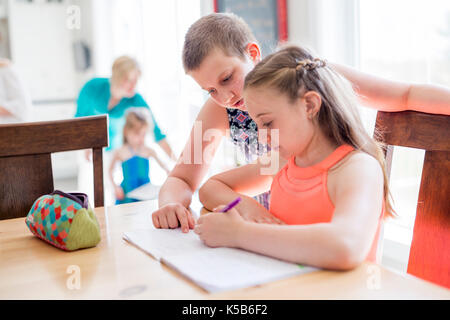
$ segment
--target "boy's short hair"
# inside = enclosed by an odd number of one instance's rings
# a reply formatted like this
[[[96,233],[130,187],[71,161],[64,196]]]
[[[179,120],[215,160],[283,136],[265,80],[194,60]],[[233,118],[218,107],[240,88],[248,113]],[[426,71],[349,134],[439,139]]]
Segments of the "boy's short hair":
[[[183,50],[183,65],[186,72],[197,69],[206,57],[213,49],[218,48],[222,49],[225,54],[231,56],[235,56],[244,59],[246,45],[251,42],[257,42],[249,27],[243,19],[232,13],[213,13],[200,18],[191,26],[186,33]]]

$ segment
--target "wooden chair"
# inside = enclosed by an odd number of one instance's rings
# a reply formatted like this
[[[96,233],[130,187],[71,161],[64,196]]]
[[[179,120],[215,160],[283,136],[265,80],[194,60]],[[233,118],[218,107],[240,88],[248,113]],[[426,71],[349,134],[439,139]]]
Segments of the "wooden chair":
[[[425,155],[413,234],[407,272],[421,278],[441,285],[450,288],[450,116],[428,114],[410,111],[392,113],[378,112],[375,131],[380,135],[377,139],[388,145],[386,153],[387,170],[390,174],[393,150],[393,146],[401,146],[425,150]]]
[[[93,148],[94,193],[95,207],[104,205],[103,181],[102,148],[108,145],[107,124],[107,115],[96,116],[57,121],[0,125],[0,220],[26,216],[34,201],[42,195],[50,193],[54,190],[51,158],[50,153]]]

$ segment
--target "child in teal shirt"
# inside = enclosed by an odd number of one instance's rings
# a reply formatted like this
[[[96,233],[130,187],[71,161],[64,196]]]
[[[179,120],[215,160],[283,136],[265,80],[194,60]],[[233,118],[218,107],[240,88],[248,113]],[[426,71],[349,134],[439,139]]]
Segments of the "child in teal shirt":
[[[108,103],[111,97],[111,89],[110,79],[106,78],[94,78],[86,83],[80,93],[77,102],[77,109],[75,117],[90,116],[104,114],[108,114],[109,122],[109,147],[105,150],[113,150],[120,146],[122,142],[122,131],[125,121],[124,117],[125,111],[131,107],[142,107],[150,109],[146,102],[138,92],[132,98],[126,97],[122,98],[117,105],[110,109],[108,109]],[[166,138],[166,135],[162,133],[153,116],[151,113],[153,124],[153,130],[155,141],[156,143]]]
[[[109,122],[109,147],[105,150],[113,150],[119,147],[122,143],[122,131],[125,121],[124,117],[126,110],[132,107],[141,107],[146,108],[150,111],[151,119],[153,123],[153,133],[155,141],[173,160],[176,160],[170,147],[165,140],[166,136],[158,126],[148,105],[141,95],[135,92],[135,88],[138,80],[141,74],[140,68],[135,60],[126,56],[122,56],[115,60],[112,69],[112,75],[110,79],[106,78],[96,78],[92,79],[85,84],[81,90],[77,102],[77,109],[75,117],[90,116],[104,114],[108,114]]]

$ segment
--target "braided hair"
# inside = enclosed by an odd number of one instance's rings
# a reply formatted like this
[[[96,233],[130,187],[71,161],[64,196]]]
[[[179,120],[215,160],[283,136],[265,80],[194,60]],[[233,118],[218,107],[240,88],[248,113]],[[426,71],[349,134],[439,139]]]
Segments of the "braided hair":
[[[263,87],[274,89],[287,96],[292,105],[297,99],[302,98],[306,92],[313,91],[321,96],[321,105],[319,110],[312,120],[317,124],[322,131],[330,140],[338,145],[348,144],[361,151],[371,155],[380,162],[384,175],[384,185],[385,211],[387,215],[394,216],[394,211],[391,205],[389,189],[384,157],[381,145],[369,136],[363,125],[358,112],[358,99],[349,81],[331,68],[324,60],[314,57],[305,49],[295,46],[287,46],[263,59],[245,78],[244,90]]]

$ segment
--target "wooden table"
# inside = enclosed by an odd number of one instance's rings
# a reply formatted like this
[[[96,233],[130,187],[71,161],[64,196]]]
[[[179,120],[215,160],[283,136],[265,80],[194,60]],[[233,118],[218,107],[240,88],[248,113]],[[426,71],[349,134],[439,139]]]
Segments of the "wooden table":
[[[95,209],[101,227],[102,239],[97,247],[71,252],[65,252],[50,246],[32,235],[26,226],[23,218],[0,221],[0,299],[450,299],[450,290],[429,283],[409,275],[401,275],[374,264],[365,264],[350,272],[320,271],[283,280],[252,288],[214,294],[210,294],[122,239],[123,232],[152,226],[151,213],[156,207],[156,200]]]

